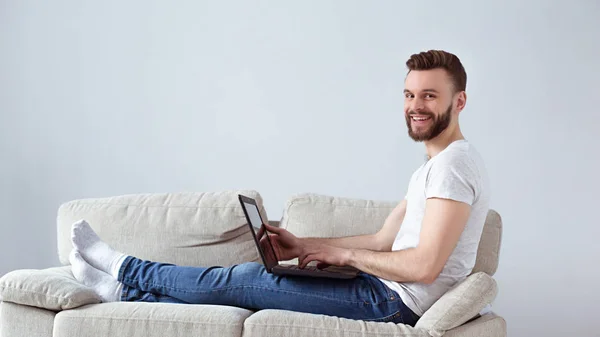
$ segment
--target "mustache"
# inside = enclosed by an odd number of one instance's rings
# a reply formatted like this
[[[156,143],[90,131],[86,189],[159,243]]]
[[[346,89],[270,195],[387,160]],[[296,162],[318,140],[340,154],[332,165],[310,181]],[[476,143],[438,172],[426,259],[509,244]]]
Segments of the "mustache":
[[[412,116],[416,115],[423,116],[427,116],[433,118],[436,116],[431,112],[427,111],[417,112],[409,110],[407,114],[407,116],[411,117]]]

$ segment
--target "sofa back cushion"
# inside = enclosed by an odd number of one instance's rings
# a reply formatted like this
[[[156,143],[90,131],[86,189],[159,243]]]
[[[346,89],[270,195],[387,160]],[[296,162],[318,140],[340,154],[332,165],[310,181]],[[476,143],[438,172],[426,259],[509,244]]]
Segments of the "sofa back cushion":
[[[376,233],[382,226],[389,214],[399,202],[380,201],[343,198],[314,194],[298,194],[290,198],[287,202],[280,225],[299,237],[338,237]],[[487,217],[479,247],[476,262],[473,273],[482,271],[492,276],[497,269],[502,229],[502,222],[498,213],[491,209]]]
[[[502,220],[499,214],[494,210],[489,210],[484,227],[478,248],[478,251],[475,265],[473,269],[472,274],[479,272],[484,272],[489,275],[493,276],[498,267],[502,233]]]
[[[153,261],[171,263],[186,266],[227,266],[241,262],[259,261],[259,257],[237,197],[238,193],[256,199],[262,216],[268,220],[261,196],[255,191],[243,190],[201,193],[143,194],[127,195],[104,198],[75,200],[61,205],[57,216],[59,257],[62,264],[69,264],[68,257],[72,248],[71,239],[71,224],[80,219],[85,219],[101,238],[114,248],[126,254]]]
[[[279,226],[300,237],[341,237],[376,233],[382,226],[386,218],[397,204],[393,202],[375,201],[336,197],[314,194],[299,194],[293,196],[288,200]]]

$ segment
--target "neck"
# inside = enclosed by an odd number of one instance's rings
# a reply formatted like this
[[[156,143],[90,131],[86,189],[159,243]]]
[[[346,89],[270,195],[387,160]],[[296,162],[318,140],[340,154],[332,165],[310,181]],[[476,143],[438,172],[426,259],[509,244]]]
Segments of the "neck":
[[[443,132],[435,138],[425,142],[426,151],[429,158],[432,158],[438,154],[442,151],[453,142],[459,140],[465,139],[458,125],[454,128],[448,128]]]

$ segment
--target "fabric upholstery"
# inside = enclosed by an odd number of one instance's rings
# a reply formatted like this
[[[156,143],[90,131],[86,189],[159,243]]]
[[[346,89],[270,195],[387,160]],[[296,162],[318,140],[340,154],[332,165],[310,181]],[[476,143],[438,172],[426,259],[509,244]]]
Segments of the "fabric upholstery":
[[[52,337],[55,312],[8,302],[0,302],[0,337]]]
[[[91,305],[58,313],[55,320],[54,337],[86,337],[109,336],[148,337],[165,337],[204,336],[237,337],[241,336],[244,321],[252,312],[244,309],[224,306],[194,305],[155,303],[119,302]]]
[[[354,199],[336,197],[306,193],[293,196],[287,201],[285,210],[280,223],[280,227],[285,228],[294,234],[301,237],[340,237],[353,235],[370,234],[376,233],[383,225],[386,219],[398,202],[381,201]],[[478,249],[475,267],[472,273],[483,272],[493,276],[498,266],[498,261],[501,242],[502,228],[502,221],[500,215],[494,210],[489,210]]]
[[[282,336],[291,337],[302,337],[306,336],[317,337],[333,337],[337,336],[352,337],[410,336],[417,337],[430,337],[426,330],[413,328],[403,324],[369,322],[354,320],[322,315],[317,315],[280,310],[261,310],[248,318],[244,323],[244,330],[243,337],[278,337]]]
[[[436,337],[441,336],[448,330],[458,327],[477,315],[486,305],[492,303],[497,293],[497,286],[495,281],[488,275],[482,272],[479,272],[468,277],[462,282],[451,289],[445,294],[428,310],[424,314],[417,323],[416,327],[424,329],[428,331],[430,335]]]
[[[53,311],[7,302],[0,303],[0,336],[78,337],[95,336],[269,336],[380,336],[463,337],[478,336],[487,337],[506,336],[506,321],[490,313],[463,325],[494,299],[497,290],[494,280],[484,273],[492,275],[497,267],[502,228],[501,216],[490,210],[479,248],[476,266],[471,276],[448,292],[425,313],[414,328],[400,324],[366,322],[321,315],[316,315],[277,310],[263,310],[256,313],[240,308],[220,306],[155,303],[115,303],[99,304],[95,294],[72,278],[70,267],[54,268],[39,271],[23,270],[7,274],[0,281],[0,298],[8,301],[60,310],[58,314]],[[61,205],[57,219],[59,256],[63,264],[68,264],[68,255],[71,249],[70,230],[72,222],[85,218],[102,238],[117,249],[145,259],[187,265],[226,265],[259,259],[237,199],[238,193],[257,199],[261,213],[267,219],[260,195],[254,191],[226,191],[211,193],[139,194],[107,198],[75,200]],[[335,237],[376,233],[397,203],[332,197],[314,194],[300,194],[289,199],[279,225],[300,236]]]
[[[61,205],[58,212],[58,242],[60,263],[68,264],[68,255],[72,248],[70,231],[72,223],[82,218],[87,220],[100,237],[116,249],[125,253],[147,260],[170,263],[186,266],[204,266],[213,265],[228,266],[236,263],[258,261],[259,257],[237,196],[239,193],[256,199],[263,217],[268,220],[260,195],[255,191],[244,190],[203,193],[144,194],[118,196],[107,198],[75,200]]]
[[[376,233],[381,227],[389,214],[398,203],[391,202],[364,200],[335,197],[313,194],[298,194],[288,199],[280,225],[299,237],[338,237]]]
[[[100,303],[100,300],[92,290],[78,282],[72,275],[70,267],[58,267],[41,270],[17,270],[9,273],[0,278],[0,300],[25,305],[57,311],[67,309],[75,308],[83,305],[95,303]]]
[[[507,329],[506,322],[503,318],[493,314],[487,314],[475,320],[456,328],[446,332],[443,336],[446,337],[507,337]]]
[[[493,276],[498,267],[502,235],[502,220],[499,214],[494,210],[489,210],[478,249],[476,263],[471,273],[484,272],[491,276]]]

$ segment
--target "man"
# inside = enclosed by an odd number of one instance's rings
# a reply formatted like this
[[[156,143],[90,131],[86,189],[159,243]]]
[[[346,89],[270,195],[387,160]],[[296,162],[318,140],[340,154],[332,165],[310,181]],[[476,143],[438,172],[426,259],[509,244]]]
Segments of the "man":
[[[487,213],[490,195],[485,167],[479,154],[461,133],[458,118],[466,103],[466,73],[460,61],[455,55],[442,51],[429,51],[413,55],[406,63],[409,70],[405,80],[405,101],[404,110],[409,136],[416,141],[425,143],[428,159],[412,175],[405,198],[390,214],[378,234],[329,239],[298,238],[284,229],[268,226],[278,260],[298,259],[303,268],[311,261],[340,266],[352,266],[362,271],[356,279],[344,280],[277,276],[267,273],[261,264],[247,263],[230,267],[184,267],[141,260],[115,251],[100,239],[84,220],[73,224],[72,240],[75,249],[71,255],[73,273],[79,281],[95,289],[104,301],[137,301],[231,305],[255,310],[266,309],[283,309],[372,321],[402,323],[413,326],[422,314],[451,287],[469,275],[474,265],[479,241]]]

